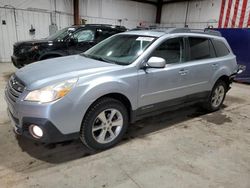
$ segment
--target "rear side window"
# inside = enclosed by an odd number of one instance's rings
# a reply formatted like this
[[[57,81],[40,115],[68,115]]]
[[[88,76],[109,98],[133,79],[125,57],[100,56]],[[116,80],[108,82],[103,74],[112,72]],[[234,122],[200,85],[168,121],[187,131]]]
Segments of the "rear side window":
[[[198,60],[211,58],[216,57],[214,49],[210,40],[206,38],[193,37],[189,37],[190,53],[190,60]]]
[[[101,41],[119,32],[115,32],[117,31],[112,29],[106,28],[102,28],[104,29],[97,29],[96,35],[96,39],[97,41]]]
[[[216,53],[217,57],[220,57],[228,55],[230,52],[229,50],[224,43],[224,42],[214,39],[212,40]]]

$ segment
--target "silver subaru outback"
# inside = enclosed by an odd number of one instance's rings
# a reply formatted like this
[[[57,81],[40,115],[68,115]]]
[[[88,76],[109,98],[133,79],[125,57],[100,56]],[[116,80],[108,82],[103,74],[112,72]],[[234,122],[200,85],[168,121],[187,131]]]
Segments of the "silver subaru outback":
[[[201,103],[208,111],[214,111],[220,108],[235,76],[240,71],[236,62],[236,58],[225,39],[217,32],[213,31],[193,32],[192,30],[172,28],[168,29],[130,31],[112,36],[82,54],[41,61],[27,66],[17,71],[10,79],[6,87],[5,96],[8,106],[9,115],[16,133],[45,143],[58,142],[71,139],[79,138],[90,148],[97,150],[107,149],[113,146],[121,140],[129,124],[150,115],[185,104]]]

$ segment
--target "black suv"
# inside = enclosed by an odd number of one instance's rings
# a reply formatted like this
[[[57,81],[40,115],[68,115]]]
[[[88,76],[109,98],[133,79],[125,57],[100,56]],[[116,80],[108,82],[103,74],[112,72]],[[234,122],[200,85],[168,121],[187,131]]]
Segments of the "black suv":
[[[81,25],[73,26],[65,28],[46,38],[41,40],[24,41],[15,43],[13,50],[13,54],[11,58],[14,65],[18,68],[20,68],[28,64],[41,60],[69,55],[78,54],[85,51],[96,44],[112,35],[128,30],[122,26],[116,26],[100,24],[87,24],[85,25]]]

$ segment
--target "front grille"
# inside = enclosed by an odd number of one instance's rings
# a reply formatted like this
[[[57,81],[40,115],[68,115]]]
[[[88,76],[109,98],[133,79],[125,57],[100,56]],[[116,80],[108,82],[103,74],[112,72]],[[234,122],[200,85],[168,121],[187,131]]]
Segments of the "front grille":
[[[24,90],[25,86],[14,74],[9,80],[7,86],[8,97],[14,102],[16,102],[16,101]]]

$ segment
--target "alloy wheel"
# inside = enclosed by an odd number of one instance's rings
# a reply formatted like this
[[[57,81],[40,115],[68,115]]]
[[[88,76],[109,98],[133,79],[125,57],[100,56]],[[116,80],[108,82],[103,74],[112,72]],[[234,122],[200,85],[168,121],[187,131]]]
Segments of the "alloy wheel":
[[[221,105],[222,102],[225,94],[225,90],[223,86],[222,85],[218,85],[218,88],[217,86],[213,93],[211,101],[212,102],[212,106],[215,108],[216,108]]]
[[[93,137],[97,142],[102,144],[111,142],[118,136],[122,129],[123,125],[123,117],[120,111],[116,109],[112,108],[111,109],[107,109],[101,112],[96,118],[92,126],[92,133]]]

